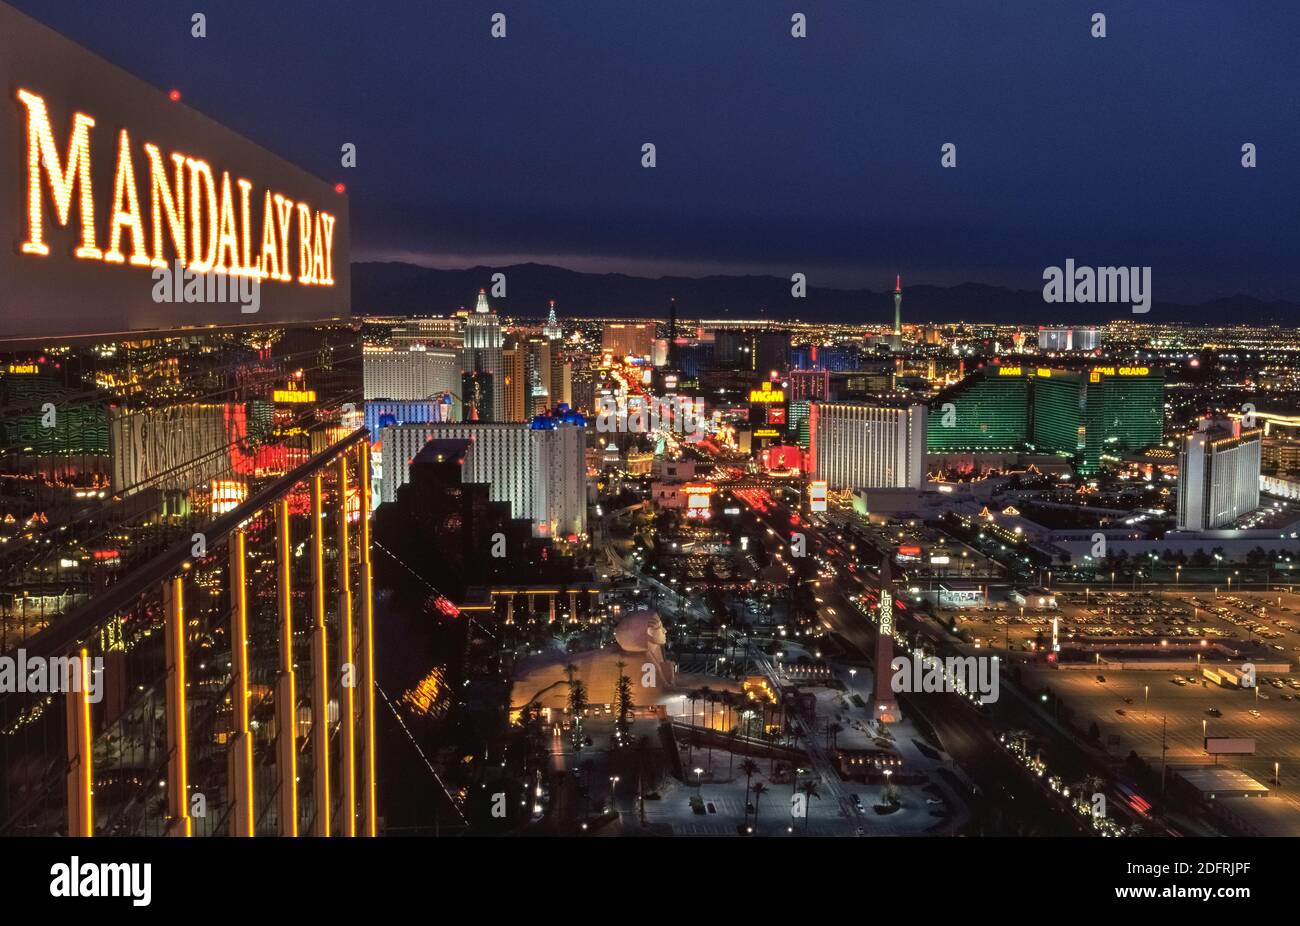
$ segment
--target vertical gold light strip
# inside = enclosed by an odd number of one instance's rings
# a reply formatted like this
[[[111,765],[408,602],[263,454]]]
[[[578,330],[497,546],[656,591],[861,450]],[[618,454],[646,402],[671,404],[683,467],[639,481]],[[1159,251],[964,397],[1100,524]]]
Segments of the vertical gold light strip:
[[[348,516],[348,454],[342,453],[337,460],[338,522],[337,578],[339,602],[339,624],[342,636],[343,685],[340,694],[340,709],[344,750],[343,765],[344,801],[346,812],[343,832],[348,836],[356,836],[357,790],[355,685],[358,683],[352,613]]]
[[[78,652],[79,660],[80,686],[70,685],[66,697],[66,720],[68,767],[66,779],[67,809],[67,831],[70,836],[91,837],[94,833],[93,810],[93,761],[89,691],[91,670],[88,649],[82,648]]]
[[[365,821],[364,835],[377,836],[376,722],[376,692],[377,680],[374,655],[373,585],[370,544],[370,521],[372,488],[368,440],[362,440],[359,446],[359,476],[361,491],[360,552],[362,591],[362,612],[363,656],[365,663],[363,669],[362,709],[364,764],[363,796]]]
[[[279,640],[280,669],[276,695],[276,712],[278,736],[277,765],[280,774],[278,812],[280,836],[298,836],[297,753],[297,703],[293,647],[291,567],[291,540],[288,498],[281,498],[276,504],[278,592],[277,597],[280,629]]]
[[[250,724],[250,705],[248,645],[248,625],[246,575],[246,537],[243,530],[236,530],[231,536],[229,543],[230,558],[231,638],[232,672],[231,696],[234,702],[234,734],[230,742],[230,783],[233,794],[234,811],[231,815],[231,834],[235,836],[254,836],[255,820],[253,777],[253,745]]]
[[[189,813],[188,778],[187,688],[186,659],[186,625],[183,578],[177,576],[163,584],[164,609],[166,616],[165,632],[166,670],[166,707],[168,760],[167,789],[168,818],[166,824],[166,836],[193,836],[193,821]]]
[[[322,486],[321,476],[318,471],[313,477],[312,490],[312,533],[313,629],[312,641],[313,669],[312,737],[315,768],[314,785],[315,820],[314,835],[328,837],[331,831],[331,803],[330,790],[328,713],[329,699],[327,639],[325,621],[325,593]]]

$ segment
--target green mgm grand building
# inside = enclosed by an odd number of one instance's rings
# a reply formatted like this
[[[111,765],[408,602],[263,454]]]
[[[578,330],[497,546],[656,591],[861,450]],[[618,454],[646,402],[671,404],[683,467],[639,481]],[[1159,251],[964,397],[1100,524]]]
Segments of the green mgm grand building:
[[[1144,367],[1098,366],[1082,371],[1000,366],[978,371],[938,395],[930,404],[927,434],[927,453],[1023,451],[1058,454],[1072,458],[1080,474],[1090,475],[1097,472],[1103,460],[1163,442],[1164,401],[1164,375]]]

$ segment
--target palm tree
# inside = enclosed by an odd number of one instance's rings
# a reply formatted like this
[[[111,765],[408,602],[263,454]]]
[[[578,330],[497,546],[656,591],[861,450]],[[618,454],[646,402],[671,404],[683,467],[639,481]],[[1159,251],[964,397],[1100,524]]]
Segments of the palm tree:
[[[575,680],[570,683],[569,705],[574,717],[574,742],[576,750],[582,747],[582,719],[589,704],[585,687],[582,681]]]
[[[831,751],[835,750],[838,733],[843,731],[844,727],[837,722],[831,722],[826,725],[825,729],[827,736],[828,747]]]
[[[754,829],[757,830],[757,826],[759,807],[759,801],[762,794],[769,790],[761,781],[755,783],[752,790],[754,797]]]
[[[758,773],[760,769],[758,764],[750,758],[746,757],[744,761],[740,764],[740,770],[746,774],[745,808],[745,819],[748,820],[748,801],[752,776]]]
[[[688,768],[693,766],[693,738],[695,730],[695,702],[703,697],[702,689],[695,689],[689,692],[689,696],[691,704],[691,730],[688,736]]]
[[[705,725],[709,733],[708,744],[708,762],[710,773],[712,769],[712,750],[713,746],[712,735],[712,719],[713,711],[709,709],[717,705],[717,694],[708,686],[704,686],[702,690],[706,711],[706,718]]]
[[[802,792],[805,796],[804,814],[805,818],[805,834],[807,834],[809,820],[810,816],[811,800],[820,798],[819,787],[818,783],[814,779],[809,779],[800,784],[798,790]]]

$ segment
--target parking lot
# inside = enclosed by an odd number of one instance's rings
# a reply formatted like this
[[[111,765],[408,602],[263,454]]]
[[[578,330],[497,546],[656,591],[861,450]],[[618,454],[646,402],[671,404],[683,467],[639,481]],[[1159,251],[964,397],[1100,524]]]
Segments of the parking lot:
[[[1056,591],[1057,609],[1030,609],[1005,603],[957,612],[958,626],[968,638],[987,646],[1023,651],[1050,641],[1052,617],[1058,617],[1062,642],[1084,638],[1093,642],[1139,638],[1174,643],[1225,642],[1257,643],[1275,660],[1294,662],[1300,658],[1300,595],[1285,590],[1220,593],[1166,589],[1137,591]]]
[[[1085,731],[1094,721],[1099,728],[1101,745],[1120,759],[1133,751],[1158,769],[1163,741],[1169,767],[1216,764],[1204,749],[1204,736],[1252,737],[1256,740],[1256,755],[1221,757],[1218,764],[1241,769],[1273,789],[1274,763],[1278,763],[1281,783],[1277,795],[1294,802],[1300,800],[1300,675],[1265,672],[1259,678],[1258,690],[1224,688],[1201,678],[1193,671],[1127,670],[1056,670],[1043,667],[1025,670],[1025,679],[1032,688],[1050,687],[1075,714],[1074,724]]]

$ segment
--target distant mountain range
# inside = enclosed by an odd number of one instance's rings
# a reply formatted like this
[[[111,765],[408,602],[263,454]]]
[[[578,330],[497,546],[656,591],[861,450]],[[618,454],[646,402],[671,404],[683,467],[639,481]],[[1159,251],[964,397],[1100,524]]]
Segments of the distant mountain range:
[[[580,272],[538,263],[444,270],[397,262],[359,262],[352,265],[353,314],[363,315],[444,315],[472,305],[479,288],[490,287],[493,274],[505,273],[508,297],[491,300],[499,313],[527,317],[544,317],[549,299],[555,299],[560,317],[666,317],[670,298],[676,297],[682,319],[760,319],[875,324],[893,322],[892,292],[809,287],[804,298],[793,298],[790,280],[772,276],[645,277]],[[1300,326],[1300,304],[1238,296],[1192,305],[1154,302],[1146,315],[1134,314],[1124,305],[1045,304],[1041,290],[1023,291],[972,283],[948,287],[904,284],[903,322],[964,322],[1034,324],[1099,324],[1114,320],[1218,325],[1241,324]]]

